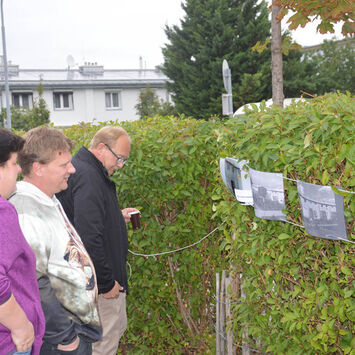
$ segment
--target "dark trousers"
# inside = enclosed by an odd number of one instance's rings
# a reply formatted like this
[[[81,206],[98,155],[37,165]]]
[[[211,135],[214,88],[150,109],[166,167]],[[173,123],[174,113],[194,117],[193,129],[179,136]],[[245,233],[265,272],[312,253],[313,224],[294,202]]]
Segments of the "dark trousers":
[[[44,341],[40,351],[40,355],[92,355],[92,344],[87,342],[81,338],[80,337],[80,342],[78,347],[76,350],[70,351],[65,351],[59,350],[57,349],[57,345],[50,344]]]

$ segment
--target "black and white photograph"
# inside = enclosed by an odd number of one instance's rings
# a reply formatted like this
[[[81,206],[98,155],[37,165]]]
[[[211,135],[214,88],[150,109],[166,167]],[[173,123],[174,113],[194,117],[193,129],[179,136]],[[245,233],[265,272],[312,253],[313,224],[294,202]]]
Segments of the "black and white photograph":
[[[235,196],[238,201],[243,205],[249,205],[253,206],[253,197],[251,188],[250,190],[235,189]]]
[[[224,158],[220,158],[220,170],[222,178],[223,181],[229,191],[234,195],[234,187],[232,187],[231,180],[231,176],[233,180],[233,172],[230,167],[230,166],[226,164],[226,162]]]
[[[234,158],[226,157],[225,159],[227,164],[229,164],[236,169],[236,176],[237,178],[235,188],[242,190],[251,190],[251,187],[250,178],[247,170],[245,170],[245,166],[249,163],[245,160],[239,160]]]
[[[255,214],[257,217],[269,220],[279,220],[286,221],[286,215],[282,211],[285,207],[284,187],[283,180],[283,175],[279,173],[262,172],[249,168],[249,172],[251,181],[251,185],[253,196]]]
[[[342,195],[338,195],[333,192],[330,186],[324,186],[298,181],[297,186],[302,212],[303,223],[308,234],[321,238],[337,240],[338,239],[347,239],[346,227],[344,214],[343,197]]]
[[[240,170],[238,166],[229,160],[233,158],[224,158],[226,159],[221,158],[220,161],[220,166],[222,178],[229,191],[235,196],[235,192],[234,190],[239,188],[240,172]],[[236,161],[238,160],[232,159]]]
[[[253,198],[251,188],[250,178],[247,171],[242,168],[247,164],[247,161],[243,160],[240,161],[234,158],[226,157],[228,158],[220,158],[220,167],[222,179],[228,189],[242,205],[253,205]]]

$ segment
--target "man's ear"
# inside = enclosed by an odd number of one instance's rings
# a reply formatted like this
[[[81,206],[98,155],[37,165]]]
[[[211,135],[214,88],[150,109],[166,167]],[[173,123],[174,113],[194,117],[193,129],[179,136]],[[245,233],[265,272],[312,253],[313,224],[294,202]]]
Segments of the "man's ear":
[[[105,148],[106,150],[106,145],[103,143],[99,143],[97,146],[97,148],[98,150],[103,151]]]
[[[43,174],[43,170],[44,166],[42,164],[38,162],[34,162],[32,166],[32,170],[31,174],[35,175],[36,176],[42,176]]]
[[[102,157],[106,149],[106,145],[103,143],[99,143],[96,148],[97,154],[98,152],[99,157]]]

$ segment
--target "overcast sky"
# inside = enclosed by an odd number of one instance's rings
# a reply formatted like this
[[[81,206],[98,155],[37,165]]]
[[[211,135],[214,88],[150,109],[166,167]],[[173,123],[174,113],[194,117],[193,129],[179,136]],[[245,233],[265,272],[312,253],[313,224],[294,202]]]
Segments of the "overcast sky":
[[[147,68],[153,68],[163,62],[161,49],[167,41],[164,31],[165,25],[179,24],[184,13],[181,7],[181,0],[47,0],[3,0],[6,32],[7,56],[9,60],[23,68],[54,68],[61,69],[67,67],[67,59],[69,55],[73,57],[76,64],[80,65],[86,62],[97,62],[106,68],[123,69],[139,68],[139,56],[143,57],[143,66]],[[308,25],[305,29],[293,31],[293,38],[303,46],[315,45],[333,36],[316,34],[314,25]],[[342,38],[338,29],[336,38]]]

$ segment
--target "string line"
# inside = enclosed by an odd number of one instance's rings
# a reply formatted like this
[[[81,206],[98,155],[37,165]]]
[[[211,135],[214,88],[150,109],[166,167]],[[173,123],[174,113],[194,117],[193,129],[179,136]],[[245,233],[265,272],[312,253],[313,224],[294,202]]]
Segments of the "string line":
[[[136,252],[129,250],[128,251],[132,254],[138,256],[149,257],[153,257],[157,256],[170,254],[184,250],[188,248],[190,248],[200,243],[205,239],[207,238],[222,226],[225,222],[222,222],[220,225],[213,230],[198,241],[192,244],[173,250],[169,251],[161,252],[150,254],[145,254]]]
[[[295,182],[298,183],[296,182],[301,182],[301,180],[297,180],[283,176],[282,175],[283,179]],[[339,191],[346,193],[355,194],[355,192],[350,191],[342,189],[339,189]],[[250,169],[254,169],[249,166],[250,165],[245,164],[244,165]],[[244,172],[248,173],[250,172],[242,168],[240,170],[244,171]]]

